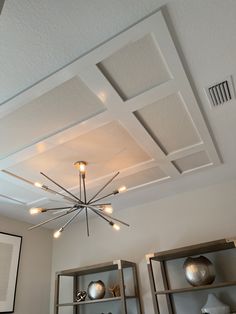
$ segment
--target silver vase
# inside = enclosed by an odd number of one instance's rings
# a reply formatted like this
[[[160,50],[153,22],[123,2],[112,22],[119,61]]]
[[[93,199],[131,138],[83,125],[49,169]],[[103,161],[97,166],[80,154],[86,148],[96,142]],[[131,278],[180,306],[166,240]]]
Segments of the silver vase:
[[[185,273],[186,280],[193,286],[198,286],[210,284],[215,280],[215,274],[213,265],[210,260],[203,256],[198,256],[200,257],[188,257],[185,261],[183,266]]]
[[[105,285],[101,280],[97,280],[99,281],[93,281],[89,283],[87,294],[88,292],[88,297],[92,300],[100,299],[104,298],[106,290]]]

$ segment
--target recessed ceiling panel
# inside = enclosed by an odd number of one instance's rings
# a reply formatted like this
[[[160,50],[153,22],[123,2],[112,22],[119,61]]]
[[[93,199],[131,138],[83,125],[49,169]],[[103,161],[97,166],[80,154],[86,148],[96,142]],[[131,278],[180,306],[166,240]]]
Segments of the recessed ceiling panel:
[[[78,186],[78,177],[77,172],[73,164],[79,160],[84,160],[88,162],[87,177],[89,181],[132,166],[151,159],[134,140],[124,128],[117,122],[112,122],[87,133],[43,153],[37,155],[8,169],[9,171],[33,181],[46,181],[38,173],[42,171],[56,179],[60,183],[67,187]]]
[[[187,111],[179,95],[177,94],[173,94],[169,96],[147,106],[135,112],[136,116],[142,124],[147,130],[154,139],[161,147],[165,153],[170,153],[177,150],[199,143],[200,139],[188,112]]]
[[[78,77],[75,77],[66,82],[18,109],[0,120],[0,134],[5,135],[0,137],[0,158],[10,154],[34,143],[62,129],[95,115],[104,110],[104,106],[101,102]]]
[[[117,177],[101,194],[101,196],[105,195],[114,190],[122,186],[126,186],[128,190],[129,189],[143,185],[166,178],[167,178],[167,176],[159,167],[155,166],[154,166],[147,169],[140,171],[138,171],[131,175],[125,176],[121,178]],[[88,186],[88,193],[89,197],[91,197],[97,192],[98,188],[99,187],[92,188]],[[99,182],[99,186],[101,186],[107,182],[109,178],[105,178],[107,179],[104,179]]]
[[[128,189],[155,181],[160,180],[168,176],[158,167],[153,167],[148,169],[147,169],[128,176],[121,179],[117,179],[118,186],[120,186],[125,185]]]
[[[125,185],[128,189],[148,183],[149,182],[160,180],[168,176],[158,167],[157,166],[148,169],[137,172],[134,174],[124,177],[120,179],[119,178],[113,183],[114,188]]]
[[[180,171],[183,172],[200,167],[207,165],[211,163],[206,153],[207,152],[202,151],[179,159],[173,162]]]
[[[152,35],[147,35],[137,41],[131,42],[98,64],[99,68],[117,91],[124,100],[129,99],[142,93],[169,80],[170,79],[170,75],[156,43],[154,41]]]

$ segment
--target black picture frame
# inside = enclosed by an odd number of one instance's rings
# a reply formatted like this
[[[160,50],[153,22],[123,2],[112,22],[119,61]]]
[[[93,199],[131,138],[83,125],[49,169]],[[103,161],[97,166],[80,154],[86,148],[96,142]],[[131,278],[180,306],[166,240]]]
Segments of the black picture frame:
[[[15,300],[17,284],[18,275],[20,260],[21,251],[22,243],[22,236],[17,235],[3,232],[0,232],[0,313],[13,313],[15,308]]]

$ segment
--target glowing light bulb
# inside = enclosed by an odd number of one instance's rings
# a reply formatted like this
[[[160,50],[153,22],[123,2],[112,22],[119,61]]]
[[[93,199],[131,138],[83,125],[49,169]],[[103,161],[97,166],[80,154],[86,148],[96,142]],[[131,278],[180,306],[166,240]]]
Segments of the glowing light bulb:
[[[112,227],[117,231],[121,230],[120,229],[120,226],[119,225],[114,223]]]
[[[35,182],[34,185],[39,188],[42,188],[43,186],[44,185],[39,182]]]
[[[111,205],[106,205],[102,207],[102,210],[107,213],[110,214],[114,213],[113,212],[113,209]]]
[[[60,237],[63,230],[61,227],[60,229],[54,232],[53,237],[56,239]]]
[[[85,174],[86,169],[86,165],[87,163],[83,161],[79,161],[74,164],[77,169],[78,169],[81,174]]]
[[[127,189],[126,186],[121,186],[118,190],[119,194],[120,193],[126,192]]]
[[[81,173],[85,173],[86,167],[87,166],[83,163],[80,163],[79,168],[79,170]]]
[[[35,215],[40,213],[44,210],[41,208],[37,208],[33,207],[32,209],[31,207],[29,211],[31,215]]]

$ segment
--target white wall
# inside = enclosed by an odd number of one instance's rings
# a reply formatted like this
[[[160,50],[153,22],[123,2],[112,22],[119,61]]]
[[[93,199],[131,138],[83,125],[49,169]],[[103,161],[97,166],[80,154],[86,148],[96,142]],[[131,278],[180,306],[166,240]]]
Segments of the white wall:
[[[44,229],[28,231],[29,224],[24,223],[0,216],[0,231],[3,232],[19,235],[23,237],[18,277],[15,308],[14,314],[49,314],[50,289],[51,263],[52,245],[52,238],[51,231]]]
[[[196,243],[198,243],[236,235],[236,212],[235,208],[236,200],[236,181],[224,183],[173,196],[148,204],[115,212],[116,216],[129,222],[132,226],[128,229],[124,228],[119,232],[115,232],[101,220],[95,219],[91,220],[91,235],[88,239],[85,232],[85,226],[83,222],[74,224],[66,231],[65,231],[60,239],[54,240],[53,246],[52,277],[54,280],[54,273],[59,270],[89,265],[116,259],[125,259],[137,262],[139,267],[142,296],[145,310],[145,314],[152,314],[153,310],[149,286],[148,276],[144,257],[147,253],[159,251]]]

